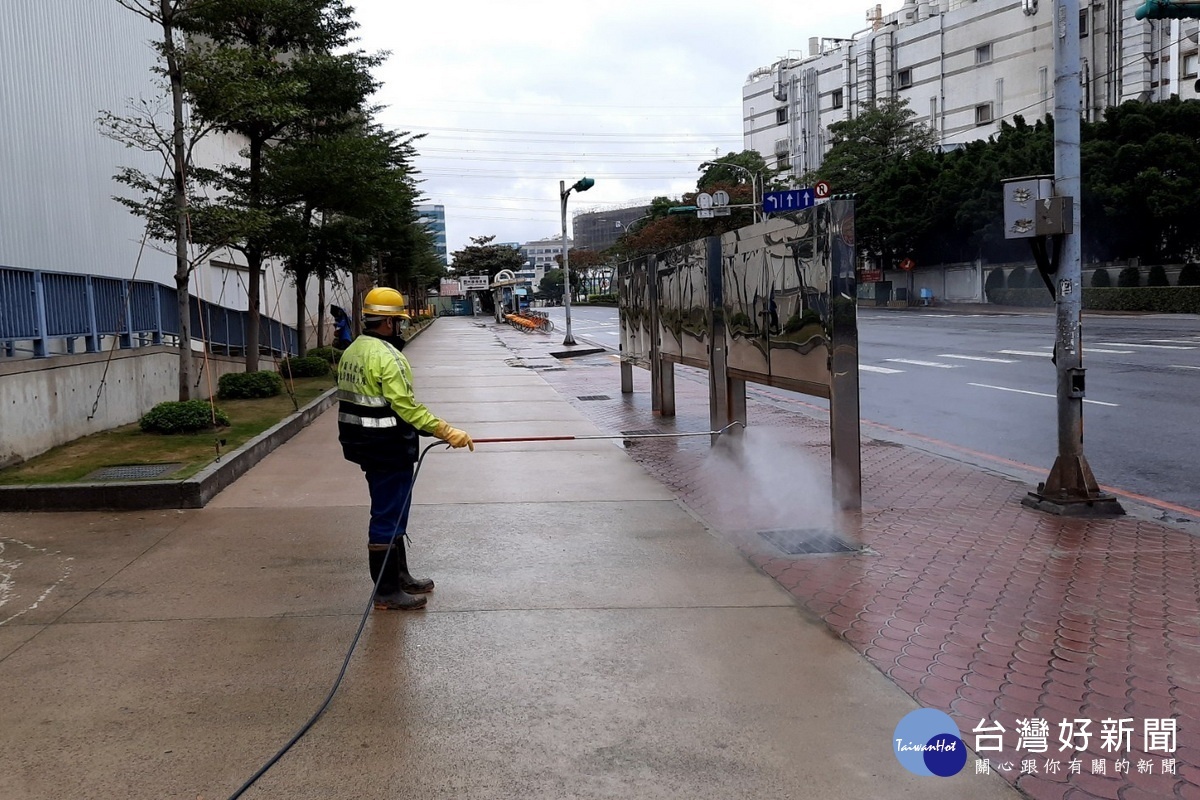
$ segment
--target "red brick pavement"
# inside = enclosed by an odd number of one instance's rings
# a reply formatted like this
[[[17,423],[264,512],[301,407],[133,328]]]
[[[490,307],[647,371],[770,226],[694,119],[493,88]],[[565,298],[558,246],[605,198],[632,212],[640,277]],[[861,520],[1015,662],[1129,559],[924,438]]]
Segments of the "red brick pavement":
[[[1032,798],[1200,799],[1200,553],[1195,536],[1134,517],[1089,521],[1055,518],[1020,506],[1026,487],[1009,479],[920,450],[863,439],[863,512],[835,517],[827,508],[829,451],[826,420],[771,402],[769,392],[754,390],[748,402],[750,424],[744,456],[711,452],[706,437],[636,441],[627,445],[631,456],[814,614],[922,705],[947,712],[955,719],[968,745],[976,746],[976,726],[1003,724],[1003,753],[981,752],[1000,773]],[[595,356],[542,372],[545,379],[602,429],[613,432],[650,429],[665,431],[707,431],[707,388],[702,374],[676,369],[677,417],[654,417],[647,390],[621,396],[617,363],[609,356]],[[787,556],[755,533],[765,527],[819,527],[826,524],[866,548],[853,556]],[[1018,719],[1048,721],[1045,752],[1018,748]],[[1168,753],[1146,738],[1146,720],[1175,719],[1177,749]],[[1105,747],[1101,731],[1105,720],[1132,720],[1128,747]],[[1092,720],[1084,750],[1064,749],[1062,721]],[[527,337],[497,327],[501,339],[538,366],[538,346]],[[578,396],[608,394],[609,401],[579,401]],[[639,390],[649,383],[645,370],[634,373]],[[755,449],[773,453],[766,463],[756,463]],[[1034,759],[1037,773],[1022,771],[1026,759]],[[541,345],[541,366],[555,365]],[[1069,774],[1071,759],[1079,759],[1079,774]],[[1128,760],[1127,772],[1117,773],[1118,759]],[[1060,762],[1058,772],[1047,771],[1047,760]],[[1163,766],[1173,758],[1175,774]]]

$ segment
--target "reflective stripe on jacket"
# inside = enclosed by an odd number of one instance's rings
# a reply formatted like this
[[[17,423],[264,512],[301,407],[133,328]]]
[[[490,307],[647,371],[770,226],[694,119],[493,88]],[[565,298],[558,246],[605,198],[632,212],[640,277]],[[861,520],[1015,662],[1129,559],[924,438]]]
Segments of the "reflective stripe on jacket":
[[[414,399],[411,366],[399,350],[377,335],[366,333],[356,339],[343,353],[338,367],[339,437],[345,458],[361,465],[375,468],[400,467],[412,464],[418,456],[418,433],[433,433],[440,420]]]

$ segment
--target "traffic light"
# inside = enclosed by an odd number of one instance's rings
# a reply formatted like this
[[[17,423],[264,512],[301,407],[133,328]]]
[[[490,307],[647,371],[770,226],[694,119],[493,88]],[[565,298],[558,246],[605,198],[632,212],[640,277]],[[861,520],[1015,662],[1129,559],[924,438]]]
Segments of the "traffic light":
[[[1200,3],[1196,0],[1146,0],[1135,12],[1136,20],[1155,19],[1200,18]]]

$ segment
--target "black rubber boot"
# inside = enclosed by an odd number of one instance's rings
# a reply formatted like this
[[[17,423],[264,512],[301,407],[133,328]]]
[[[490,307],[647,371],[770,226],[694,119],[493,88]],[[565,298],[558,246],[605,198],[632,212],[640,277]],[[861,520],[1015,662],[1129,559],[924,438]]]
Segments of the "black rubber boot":
[[[379,582],[374,597],[374,608],[378,610],[413,610],[423,608],[428,600],[424,597],[414,596],[403,590],[399,583],[396,556],[394,552],[388,559],[388,545],[368,545],[368,551],[370,572],[373,582]],[[380,570],[384,572],[381,580]]]
[[[417,578],[409,574],[405,547],[402,541],[393,544],[394,551],[387,566],[390,572],[395,563],[395,576],[398,586],[404,591],[411,594],[422,594],[430,592],[434,589],[434,582],[427,578]]]

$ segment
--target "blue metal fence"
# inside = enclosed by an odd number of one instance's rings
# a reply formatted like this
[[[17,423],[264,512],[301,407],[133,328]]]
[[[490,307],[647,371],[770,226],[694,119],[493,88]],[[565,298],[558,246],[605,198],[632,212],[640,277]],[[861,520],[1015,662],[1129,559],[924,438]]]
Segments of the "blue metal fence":
[[[101,352],[106,337],[116,337],[118,347],[127,348],[163,343],[165,337],[179,338],[179,317],[175,289],[153,282],[0,267],[0,349],[7,358],[21,355],[44,357],[60,352],[75,353],[81,339],[86,352]],[[232,355],[245,354],[247,313],[190,297],[191,338],[205,342],[210,352]],[[269,317],[260,316],[259,354],[284,356],[298,353],[297,330]]]

